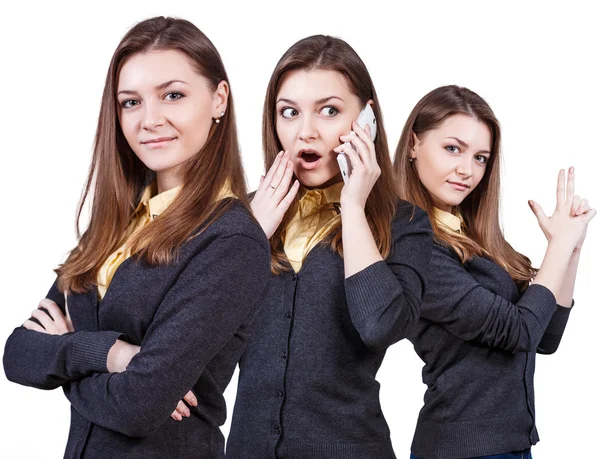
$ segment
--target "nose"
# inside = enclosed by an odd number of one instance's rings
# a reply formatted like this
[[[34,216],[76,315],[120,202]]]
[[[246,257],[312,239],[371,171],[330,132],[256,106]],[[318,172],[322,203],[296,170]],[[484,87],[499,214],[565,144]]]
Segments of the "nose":
[[[298,136],[300,140],[307,142],[313,140],[318,136],[318,132],[316,126],[314,118],[312,115],[309,114],[302,117],[301,122],[300,128]]]
[[[143,116],[142,124],[142,128],[150,131],[154,130],[165,123],[165,118],[161,110],[159,103],[150,101],[145,104],[145,108]]]
[[[466,154],[462,154],[458,163],[456,169],[457,174],[465,178],[469,178],[473,175],[472,168],[472,163],[473,159],[470,155]]]

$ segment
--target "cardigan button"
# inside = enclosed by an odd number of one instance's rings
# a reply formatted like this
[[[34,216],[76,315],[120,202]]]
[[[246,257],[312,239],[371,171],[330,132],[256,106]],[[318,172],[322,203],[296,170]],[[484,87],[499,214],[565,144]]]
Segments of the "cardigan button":
[[[286,352],[282,352],[281,355],[282,358],[285,359],[287,358],[287,354]]]
[[[278,436],[279,435],[281,434],[281,430],[278,426],[275,430],[275,432]]]
[[[284,395],[285,394],[281,391],[279,391],[278,394],[279,397],[283,397]]]
[[[298,280],[297,279],[297,275],[295,274],[294,274],[291,276],[291,280],[294,281]]]
[[[286,314],[286,317],[289,319],[291,319],[292,315],[292,313],[288,311]]]

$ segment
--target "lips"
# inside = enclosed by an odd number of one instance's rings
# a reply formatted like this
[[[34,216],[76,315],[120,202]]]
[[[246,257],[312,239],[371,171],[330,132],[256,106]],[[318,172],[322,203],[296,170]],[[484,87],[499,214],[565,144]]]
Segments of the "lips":
[[[177,137],[161,137],[159,138],[150,139],[142,141],[141,142],[142,144],[148,147],[153,148],[158,148],[168,144],[172,141]]]
[[[471,187],[465,183],[459,182],[448,181],[449,184],[455,189],[459,191],[465,191],[469,189]]]
[[[307,170],[311,170],[316,168],[320,162],[321,156],[316,150],[310,149],[303,149],[298,152],[299,165],[303,168]]]

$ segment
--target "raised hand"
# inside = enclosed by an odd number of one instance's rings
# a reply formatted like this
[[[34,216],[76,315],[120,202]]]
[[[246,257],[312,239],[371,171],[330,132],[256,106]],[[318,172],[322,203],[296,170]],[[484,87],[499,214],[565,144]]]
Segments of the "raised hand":
[[[590,208],[586,200],[574,194],[575,184],[575,172],[573,167],[570,167],[565,187],[565,171],[561,170],[558,177],[557,190],[557,202],[553,215],[548,218],[539,204],[533,201],[529,201],[529,205],[537,218],[538,222],[548,241],[564,245],[572,252],[580,250],[586,235],[588,222],[597,214],[595,209]]]
[[[282,220],[285,213],[290,206],[299,188],[299,183],[297,179],[290,189],[290,184],[293,174],[293,166],[289,152],[280,152],[265,177],[261,177],[260,184],[251,203],[251,208],[255,217],[259,223],[268,238],[272,236]]]
[[[333,150],[338,153],[345,153],[350,161],[352,168],[352,172],[347,182],[342,189],[341,200],[342,214],[345,207],[354,206],[364,209],[368,197],[375,183],[381,174],[381,170],[377,162],[375,147],[370,134],[370,126],[367,125],[364,131],[356,122],[352,122],[352,129],[354,130],[347,135],[340,136],[340,140],[344,143]]]

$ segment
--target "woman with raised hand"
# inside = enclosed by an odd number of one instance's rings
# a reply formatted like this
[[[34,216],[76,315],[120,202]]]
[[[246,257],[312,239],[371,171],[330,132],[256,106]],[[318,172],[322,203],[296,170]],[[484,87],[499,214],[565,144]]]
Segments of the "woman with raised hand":
[[[280,59],[269,82],[263,111],[263,143],[266,174],[253,198],[251,208],[270,240],[272,275],[256,319],[249,344],[241,359],[237,397],[227,447],[227,458],[233,458],[394,458],[389,430],[381,410],[376,375],[388,346],[404,338],[419,317],[432,245],[432,234],[427,216],[421,209],[397,198],[380,106],[370,75],[356,52],[343,40],[318,34],[296,42]],[[361,128],[355,121],[368,103],[372,108],[377,128],[374,142],[370,127]],[[345,184],[337,160],[338,153],[345,153],[352,170]]]
[[[262,230],[250,213],[238,145],[230,86],[221,58],[211,41],[188,20],[156,17],[135,25],[120,42],[111,60],[103,95],[92,162],[80,211],[92,190],[90,223],[65,262],[57,270],[57,280],[30,318],[7,339],[3,366],[10,381],[43,389],[62,387],[71,404],[71,424],[65,458],[163,458],[188,457],[217,458],[224,456],[224,439],[219,429],[227,416],[223,395],[247,338],[247,326],[256,313],[259,298],[269,278],[269,245]],[[188,420],[181,424],[168,416],[191,386],[196,398],[190,401]]]
[[[533,268],[529,259],[514,250],[504,238],[499,221],[500,165],[500,126],[489,105],[479,96],[466,88],[447,86],[433,90],[418,102],[405,124],[395,157],[394,166],[402,197],[424,209],[430,215],[435,241],[429,271],[429,282],[420,319],[408,336],[424,363],[423,380],[427,387],[412,445],[412,458],[529,458],[531,446],[538,441],[535,419],[533,381],[536,352],[547,354],[556,351],[569,316],[579,257],[588,224],[596,213],[585,200],[574,194],[574,169],[559,172],[556,210],[548,218],[537,203],[529,202],[548,241],[546,254],[539,270]]]

